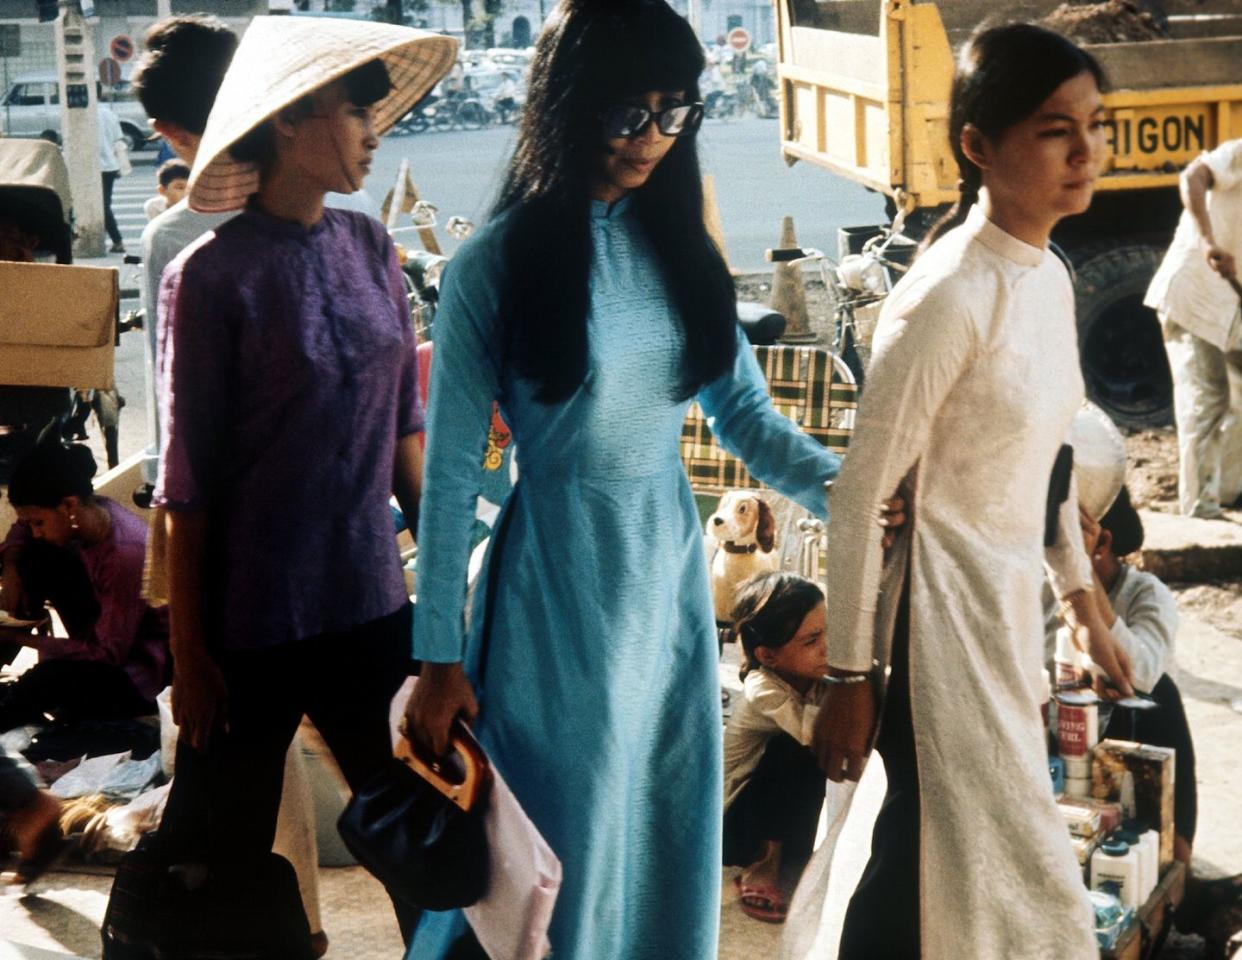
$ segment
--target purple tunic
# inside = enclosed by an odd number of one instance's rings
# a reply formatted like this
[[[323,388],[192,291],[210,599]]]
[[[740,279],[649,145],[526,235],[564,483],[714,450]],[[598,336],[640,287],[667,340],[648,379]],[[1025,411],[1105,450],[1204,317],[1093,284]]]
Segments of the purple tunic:
[[[31,645],[39,651],[40,660],[67,659],[104,662],[123,668],[141,695],[151,701],[165,685],[165,666],[168,654],[168,627],[167,610],[149,608],[141,598],[147,531],[145,522],[109,498],[99,497],[95,500],[108,511],[112,523],[107,536],[97,544],[88,545],[74,541],[71,546],[80,555],[100,609],[90,634],[65,637],[42,636],[30,638]],[[33,537],[28,524],[19,520],[10,528],[3,546],[28,543]]]
[[[160,405],[168,439],[161,456],[156,501],[172,511],[205,511],[209,516],[206,603],[210,635],[228,649],[254,649],[347,629],[393,612],[407,600],[389,505],[397,440],[423,428],[414,336],[394,248],[380,224],[364,215],[329,209],[310,230],[251,208],[188,246],[165,270],[159,300]]]

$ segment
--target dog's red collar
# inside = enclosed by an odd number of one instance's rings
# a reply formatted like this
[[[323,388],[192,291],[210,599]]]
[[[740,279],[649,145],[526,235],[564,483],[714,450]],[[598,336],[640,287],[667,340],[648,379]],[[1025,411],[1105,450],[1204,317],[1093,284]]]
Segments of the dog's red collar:
[[[756,552],[759,547],[755,542],[747,545],[740,545],[731,541],[722,541],[721,546],[727,553],[734,554],[750,554]]]

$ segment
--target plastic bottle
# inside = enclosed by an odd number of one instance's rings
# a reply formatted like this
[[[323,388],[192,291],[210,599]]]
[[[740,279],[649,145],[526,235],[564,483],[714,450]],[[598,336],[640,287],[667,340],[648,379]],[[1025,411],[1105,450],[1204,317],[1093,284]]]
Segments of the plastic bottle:
[[[1159,884],[1159,832],[1149,827],[1145,821],[1135,818],[1131,818],[1124,821],[1121,826],[1123,830],[1137,834],[1140,847],[1146,850],[1147,854],[1148,871],[1147,878],[1148,895]]]
[[[1160,836],[1159,831],[1149,828],[1140,835],[1140,842],[1147,845],[1149,852],[1149,858],[1150,868],[1149,879],[1152,891],[1160,882]]]
[[[1104,890],[1115,893],[1125,906],[1136,909],[1139,905],[1140,882],[1138,853],[1122,840],[1110,839],[1102,842],[1091,858],[1091,890]]]
[[[1057,689],[1072,687],[1079,683],[1079,658],[1077,650],[1073,643],[1071,631],[1068,626],[1062,625],[1056,632],[1054,661],[1055,673],[1054,679]]]
[[[1139,867],[1137,894],[1137,905],[1145,904],[1155,885],[1151,882],[1152,870],[1151,850],[1148,845],[1141,842],[1141,836],[1139,832],[1123,827],[1113,832],[1111,839],[1116,839],[1124,842],[1137,854]]]

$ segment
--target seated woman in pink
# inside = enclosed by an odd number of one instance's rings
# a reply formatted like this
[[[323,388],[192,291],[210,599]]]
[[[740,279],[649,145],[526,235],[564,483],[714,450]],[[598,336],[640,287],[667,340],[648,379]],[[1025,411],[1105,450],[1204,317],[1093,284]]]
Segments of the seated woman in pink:
[[[97,466],[87,447],[55,441],[40,444],[15,467],[8,495],[19,516],[0,548],[3,576],[0,604],[12,617],[41,619],[45,603],[55,608],[68,637],[36,635],[20,630],[3,631],[10,659],[14,643],[37,648],[40,662],[16,683],[0,687],[0,731],[39,720],[47,713],[61,720],[127,718],[155,712],[154,696],[167,684],[168,628],[166,611],[148,607],[140,596],[147,531],[143,521],[112,500],[94,494],[91,481]]]

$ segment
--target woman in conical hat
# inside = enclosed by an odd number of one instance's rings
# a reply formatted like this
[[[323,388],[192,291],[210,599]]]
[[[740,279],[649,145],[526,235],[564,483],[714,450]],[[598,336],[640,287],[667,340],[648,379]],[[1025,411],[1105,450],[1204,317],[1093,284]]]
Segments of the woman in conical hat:
[[[448,268],[437,323],[429,409],[425,506],[419,531],[419,601],[414,653],[425,665],[407,712],[413,734],[442,749],[453,715],[477,716],[474,729],[520,803],[563,863],[563,883],[548,930],[553,954],[561,960],[703,960],[716,957],[720,888],[723,774],[716,635],[698,516],[679,454],[680,431],[691,399],[698,399],[720,439],[752,472],[823,518],[825,481],[836,475],[838,459],[773,409],[754,354],[737,333],[734,285],[705,228],[694,134],[702,115],[697,86],[704,55],[691,27],[662,0],[565,0],[552,12],[537,43],[519,141],[493,219],[460,250]],[[521,476],[504,504],[468,630],[463,624],[470,542],[493,402],[498,399],[520,454]],[[479,955],[458,941],[468,934],[461,913],[425,914],[408,957],[416,960]]]
[[[160,294],[161,407],[167,434],[155,497],[167,510],[174,714],[182,730],[175,783],[165,819],[170,856],[195,859],[192,807],[205,801],[211,829],[210,859],[244,860],[271,850],[285,751],[303,714],[311,716],[355,789],[391,756],[387,706],[405,676],[409,650],[409,606],[387,503],[394,492],[409,517],[417,516],[421,462],[416,432],[422,429],[414,338],[394,248],[380,224],[362,215],[323,207],[325,193],[358,190],[382,135],[453,63],[456,46],[452,40],[386,24],[259,17],[245,34],[217,96],[190,178],[190,204],[203,211],[245,209],[186,249],[165,271]]]

